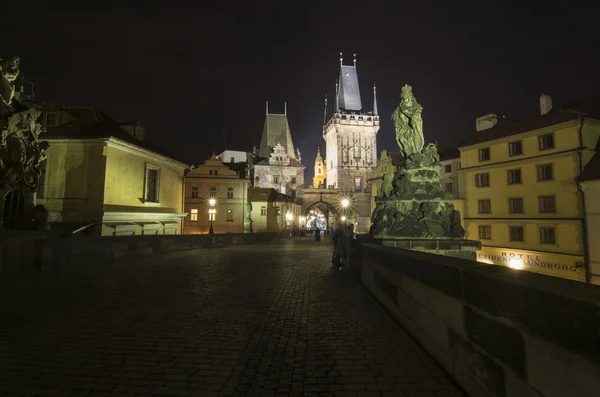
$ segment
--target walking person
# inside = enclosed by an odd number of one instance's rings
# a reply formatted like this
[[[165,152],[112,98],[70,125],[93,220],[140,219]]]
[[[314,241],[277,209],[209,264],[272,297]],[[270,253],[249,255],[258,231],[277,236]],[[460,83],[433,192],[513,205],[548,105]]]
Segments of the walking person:
[[[332,233],[333,250],[332,259],[332,263],[335,268],[341,268],[341,259],[343,255],[343,238],[344,230],[342,225],[339,222],[335,225],[335,229]]]
[[[343,247],[342,254],[344,258],[344,266],[348,269],[350,268],[350,264],[351,252],[353,244],[354,236],[354,224],[350,223],[350,224],[346,225],[344,229],[343,238]]]
[[[319,227],[317,226],[315,230],[315,241],[317,242],[321,242],[321,231]]]

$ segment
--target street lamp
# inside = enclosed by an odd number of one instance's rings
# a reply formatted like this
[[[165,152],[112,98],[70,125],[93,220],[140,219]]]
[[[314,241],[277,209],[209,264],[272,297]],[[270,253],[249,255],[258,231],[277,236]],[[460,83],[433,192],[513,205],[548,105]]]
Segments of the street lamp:
[[[347,220],[346,216],[342,216],[341,219],[342,222],[346,222],[346,218]]]
[[[289,212],[287,213],[286,214],[286,220],[288,221],[289,233],[289,237],[292,237],[292,229],[291,227],[293,218],[293,214]]]
[[[210,208],[208,209],[209,215],[210,225],[209,234],[214,234],[213,223],[214,220],[216,215],[216,208],[214,208],[216,204],[216,199],[214,198],[210,198],[209,201]]]
[[[343,199],[341,203],[343,208],[346,209],[349,205],[349,200],[347,199]]]

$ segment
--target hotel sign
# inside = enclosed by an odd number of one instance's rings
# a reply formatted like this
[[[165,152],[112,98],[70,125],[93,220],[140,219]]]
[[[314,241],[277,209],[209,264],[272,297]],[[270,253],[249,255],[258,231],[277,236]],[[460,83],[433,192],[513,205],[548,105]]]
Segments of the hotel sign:
[[[505,266],[517,269],[549,275],[573,280],[585,282],[585,271],[584,260],[582,256],[557,254],[533,251],[517,250],[503,248],[483,247],[477,253],[477,261],[480,262]]]

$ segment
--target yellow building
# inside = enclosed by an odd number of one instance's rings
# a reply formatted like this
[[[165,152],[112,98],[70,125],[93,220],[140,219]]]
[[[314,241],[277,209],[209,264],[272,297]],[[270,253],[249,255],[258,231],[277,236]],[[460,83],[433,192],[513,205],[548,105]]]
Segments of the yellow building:
[[[540,115],[516,120],[499,120],[495,114],[477,118],[477,132],[464,140],[460,146],[461,162],[459,195],[465,199],[464,219],[467,239],[481,240],[482,248],[478,255],[479,261],[512,267],[574,280],[586,281],[586,276],[582,197],[578,189],[576,178],[592,157],[600,134],[600,121],[564,109],[553,109],[550,97],[544,95],[540,99]]]
[[[208,233],[210,229],[210,218],[213,217],[213,233],[238,233],[249,232],[249,214],[248,195],[249,179],[224,165],[214,153],[205,163],[191,170],[185,179],[185,211],[187,215],[184,222],[184,234],[193,234]],[[215,200],[215,206],[210,205],[211,198]]]
[[[326,162],[321,156],[320,152],[320,148],[318,148],[314,166],[313,188],[317,189],[325,187],[326,173]]]
[[[279,192],[271,188],[251,188],[248,192],[252,205],[252,226],[254,232],[281,232],[291,230],[298,230],[303,223],[302,214],[302,206],[292,197]]]
[[[65,233],[75,232],[90,235],[180,234],[183,215],[183,174],[188,166],[163,154],[161,150],[145,140],[143,126],[138,122],[128,122],[118,123],[96,109],[87,107],[60,107],[53,105],[45,105],[42,121],[47,130],[40,138],[50,143],[48,157],[42,165],[43,170],[36,201],[46,207],[52,229],[58,229]]]
[[[581,188],[584,193],[585,218],[587,239],[588,257],[590,280],[592,284],[600,285],[600,154],[597,152],[600,151],[600,141],[596,148],[596,153],[592,159],[586,166],[579,179]]]
[[[392,153],[387,150],[382,150],[371,178],[367,181],[371,184],[370,195],[370,213],[372,214],[376,205],[376,197],[380,195],[380,191],[384,175],[389,174],[394,174],[402,164],[403,158],[402,154],[398,153]]]

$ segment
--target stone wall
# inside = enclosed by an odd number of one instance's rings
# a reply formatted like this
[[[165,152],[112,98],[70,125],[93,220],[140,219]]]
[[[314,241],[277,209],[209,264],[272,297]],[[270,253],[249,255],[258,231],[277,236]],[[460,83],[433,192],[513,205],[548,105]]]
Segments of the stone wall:
[[[459,259],[384,247],[371,242],[364,242],[360,248],[360,270],[362,282],[381,304],[399,321],[457,382],[469,396],[546,397],[600,396],[600,288],[562,279]]]
[[[147,235],[104,237],[77,237],[67,238],[53,237],[49,238],[40,233],[31,233],[24,235],[8,235],[4,241],[2,266],[0,268],[0,276],[36,270],[48,270],[57,268],[67,265],[84,265],[88,262],[98,263],[129,259],[151,255],[204,248],[273,241],[279,237],[278,233],[265,232],[265,233],[228,234],[202,235]]]

